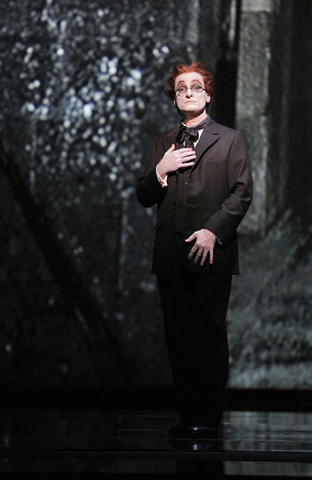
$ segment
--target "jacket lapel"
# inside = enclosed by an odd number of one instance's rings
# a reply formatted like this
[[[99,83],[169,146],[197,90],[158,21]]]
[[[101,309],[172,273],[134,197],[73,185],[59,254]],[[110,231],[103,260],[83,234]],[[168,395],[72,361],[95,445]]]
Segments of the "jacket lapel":
[[[220,138],[220,135],[218,131],[217,124],[210,118],[209,122],[205,127],[198,143],[196,147],[195,148],[196,154],[197,152],[196,162],[192,169],[194,169],[199,161],[204,152]]]
[[[177,146],[176,142],[176,138],[178,131],[179,127],[177,125],[177,127],[170,131],[162,140],[162,144],[165,152],[174,144]],[[173,179],[178,176],[178,171],[174,172],[170,172],[168,175],[168,182],[169,186],[174,180]]]
[[[178,131],[178,127],[179,129],[178,125],[177,127],[170,131],[167,135],[162,141],[164,149],[164,151],[166,151],[173,145],[171,144],[176,144],[176,138]]]

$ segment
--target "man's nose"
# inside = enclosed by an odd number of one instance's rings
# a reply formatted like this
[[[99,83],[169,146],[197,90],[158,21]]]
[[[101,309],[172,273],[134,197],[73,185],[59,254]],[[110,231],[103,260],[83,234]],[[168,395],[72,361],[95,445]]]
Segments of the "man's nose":
[[[193,93],[191,87],[186,87],[186,96],[188,97],[193,96]]]

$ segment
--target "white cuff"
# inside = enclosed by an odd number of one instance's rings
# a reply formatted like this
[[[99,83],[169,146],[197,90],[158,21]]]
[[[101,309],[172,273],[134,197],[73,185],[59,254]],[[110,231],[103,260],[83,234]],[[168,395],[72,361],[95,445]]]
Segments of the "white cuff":
[[[156,172],[157,178],[160,183],[162,187],[166,187],[168,186],[167,179],[168,178],[167,174],[163,180],[161,176],[160,176],[158,172],[157,167],[156,168]]]

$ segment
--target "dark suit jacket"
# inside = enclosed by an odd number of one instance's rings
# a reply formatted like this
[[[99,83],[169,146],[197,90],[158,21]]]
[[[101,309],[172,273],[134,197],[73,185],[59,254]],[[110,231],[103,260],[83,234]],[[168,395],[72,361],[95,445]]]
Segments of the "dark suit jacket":
[[[214,233],[218,240],[215,245],[213,266],[209,264],[208,257],[203,267],[186,257],[194,243],[183,242],[183,261],[190,270],[201,273],[226,273],[235,274],[239,272],[238,261],[238,253],[236,229],[248,210],[252,197],[252,175],[245,142],[241,133],[233,129],[218,124],[210,118],[196,147],[197,158],[194,165],[189,170],[187,182],[183,183],[185,190],[184,212],[183,239],[187,238],[196,231],[205,228]],[[165,153],[175,141],[178,127],[157,137],[154,142],[147,161],[145,171],[138,181],[137,190],[137,196],[140,203],[145,207],[150,207],[157,203],[158,209],[153,260],[153,273],[164,274],[170,270],[175,247],[176,213],[177,204],[178,172],[168,174],[168,187],[162,187],[157,178],[156,167]]]

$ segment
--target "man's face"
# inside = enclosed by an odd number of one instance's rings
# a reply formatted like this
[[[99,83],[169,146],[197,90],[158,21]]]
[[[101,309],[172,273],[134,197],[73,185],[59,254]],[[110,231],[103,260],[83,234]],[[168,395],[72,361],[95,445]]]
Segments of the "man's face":
[[[210,101],[210,97],[204,89],[201,93],[195,93],[189,88],[188,88],[185,95],[182,96],[176,93],[175,103],[178,108],[184,115],[192,114],[201,114],[206,106],[206,102],[209,103]],[[191,73],[185,73],[178,76],[175,81],[175,90],[182,86],[190,87],[198,85],[204,88],[204,82],[202,76],[196,72]]]

